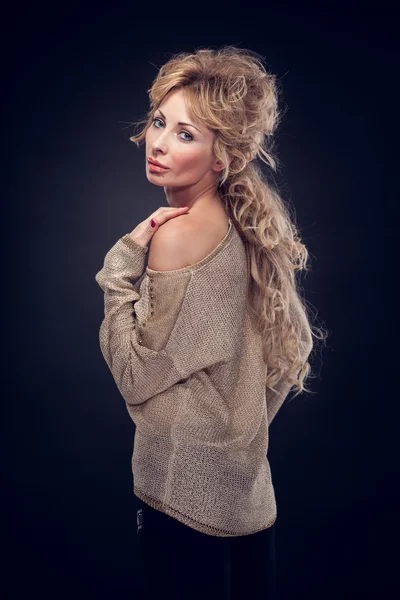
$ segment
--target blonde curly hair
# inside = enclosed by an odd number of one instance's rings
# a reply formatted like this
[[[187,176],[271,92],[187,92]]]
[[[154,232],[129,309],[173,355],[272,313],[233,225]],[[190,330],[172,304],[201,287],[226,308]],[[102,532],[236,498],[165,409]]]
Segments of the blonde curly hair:
[[[302,360],[304,344],[311,344],[314,351],[312,336],[324,341],[326,335],[322,330],[311,325],[306,305],[294,272],[308,269],[307,263],[309,254],[300,237],[289,207],[283,201],[276,186],[271,184],[254,161],[258,157],[276,172],[278,160],[272,153],[273,135],[280,121],[278,109],[279,92],[275,75],[267,72],[260,55],[253,51],[225,45],[221,49],[201,48],[192,53],[182,52],[173,55],[160,69],[149,90],[150,108],[145,119],[133,124],[145,126],[140,133],[128,138],[138,146],[145,139],[147,130],[152,124],[154,113],[168,92],[183,88],[189,116],[212,129],[214,133],[213,148],[214,156],[226,166],[221,172],[218,187],[220,198],[235,224],[245,245],[249,271],[248,289],[251,316],[263,339],[263,355],[266,366],[266,386],[274,391],[274,386],[284,374],[296,389],[296,396],[303,391],[313,393],[305,387],[305,379],[310,376],[310,362]],[[292,318],[290,299],[294,293],[303,311],[308,328],[306,337],[298,321]]]

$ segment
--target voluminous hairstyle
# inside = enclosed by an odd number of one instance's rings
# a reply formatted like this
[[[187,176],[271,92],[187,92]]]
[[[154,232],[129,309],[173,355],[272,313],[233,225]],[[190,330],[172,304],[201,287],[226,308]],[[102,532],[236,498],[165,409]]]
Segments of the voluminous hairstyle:
[[[266,367],[266,386],[274,391],[274,386],[285,374],[297,391],[296,396],[303,391],[312,393],[305,385],[305,379],[310,375],[311,367],[308,361],[304,362],[304,347],[315,349],[312,338],[325,339],[323,331],[311,325],[306,303],[301,294],[300,286],[295,277],[296,271],[308,270],[308,250],[302,242],[289,206],[282,199],[275,184],[271,183],[255,161],[258,157],[273,170],[277,170],[278,159],[272,153],[274,133],[280,121],[278,109],[279,92],[275,75],[267,72],[260,55],[252,51],[231,46],[225,46],[219,49],[201,48],[192,53],[184,52],[173,55],[160,69],[149,90],[150,108],[145,119],[136,123],[145,126],[140,133],[129,138],[138,146],[145,138],[147,129],[152,125],[155,111],[171,90],[183,89],[189,115],[196,121],[208,126],[214,133],[213,148],[214,156],[226,166],[221,172],[218,187],[220,198],[235,224],[245,244],[249,270],[248,290],[251,316],[263,339],[263,356]],[[293,295],[303,311],[307,328],[304,336],[304,327],[291,314]]]

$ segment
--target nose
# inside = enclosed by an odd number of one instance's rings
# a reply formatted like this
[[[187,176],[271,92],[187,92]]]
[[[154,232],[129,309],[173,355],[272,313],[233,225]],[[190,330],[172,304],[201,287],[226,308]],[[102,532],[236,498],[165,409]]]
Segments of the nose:
[[[154,151],[160,151],[165,154],[167,147],[166,139],[167,139],[165,134],[167,133],[165,129],[157,129],[155,134],[153,130],[152,142],[151,146]]]

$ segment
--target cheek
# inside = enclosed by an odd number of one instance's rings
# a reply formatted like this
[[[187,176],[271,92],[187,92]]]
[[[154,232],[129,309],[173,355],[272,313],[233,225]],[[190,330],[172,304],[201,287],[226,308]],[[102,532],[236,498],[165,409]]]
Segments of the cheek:
[[[176,167],[184,169],[194,171],[192,170],[201,171],[204,167],[204,159],[203,152],[198,148],[190,148],[187,146],[182,150],[176,152],[173,161]]]
[[[207,167],[207,154],[201,146],[197,145],[183,144],[176,140],[175,143],[168,144],[168,148],[167,153],[169,157],[169,163],[174,170],[174,171],[195,172],[202,173]],[[156,142],[157,135],[157,131],[150,127],[145,134],[146,151],[154,145],[158,147]]]

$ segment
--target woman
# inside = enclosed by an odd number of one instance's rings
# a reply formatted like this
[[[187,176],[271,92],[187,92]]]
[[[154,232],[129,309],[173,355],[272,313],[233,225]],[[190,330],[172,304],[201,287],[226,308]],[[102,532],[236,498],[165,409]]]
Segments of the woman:
[[[278,123],[276,76],[267,73],[256,53],[228,46],[218,50],[205,49],[173,56],[160,70],[150,90],[150,110],[141,132],[130,139],[137,144],[146,141],[146,175],[150,183],[163,187],[169,207],[161,207],[112,246],[96,279],[105,294],[105,316],[100,328],[100,347],[136,428],[132,464],[137,523],[139,581],[148,599],[163,593],[176,598],[204,598],[275,597],[275,525],[277,510],[267,454],[269,426],[293,386],[301,394],[311,368],[307,360],[313,348],[313,332],[295,278],[295,270],[305,269],[308,255],[286,206],[253,161],[258,157],[275,170],[270,141]],[[143,265],[151,241],[147,268]]]

